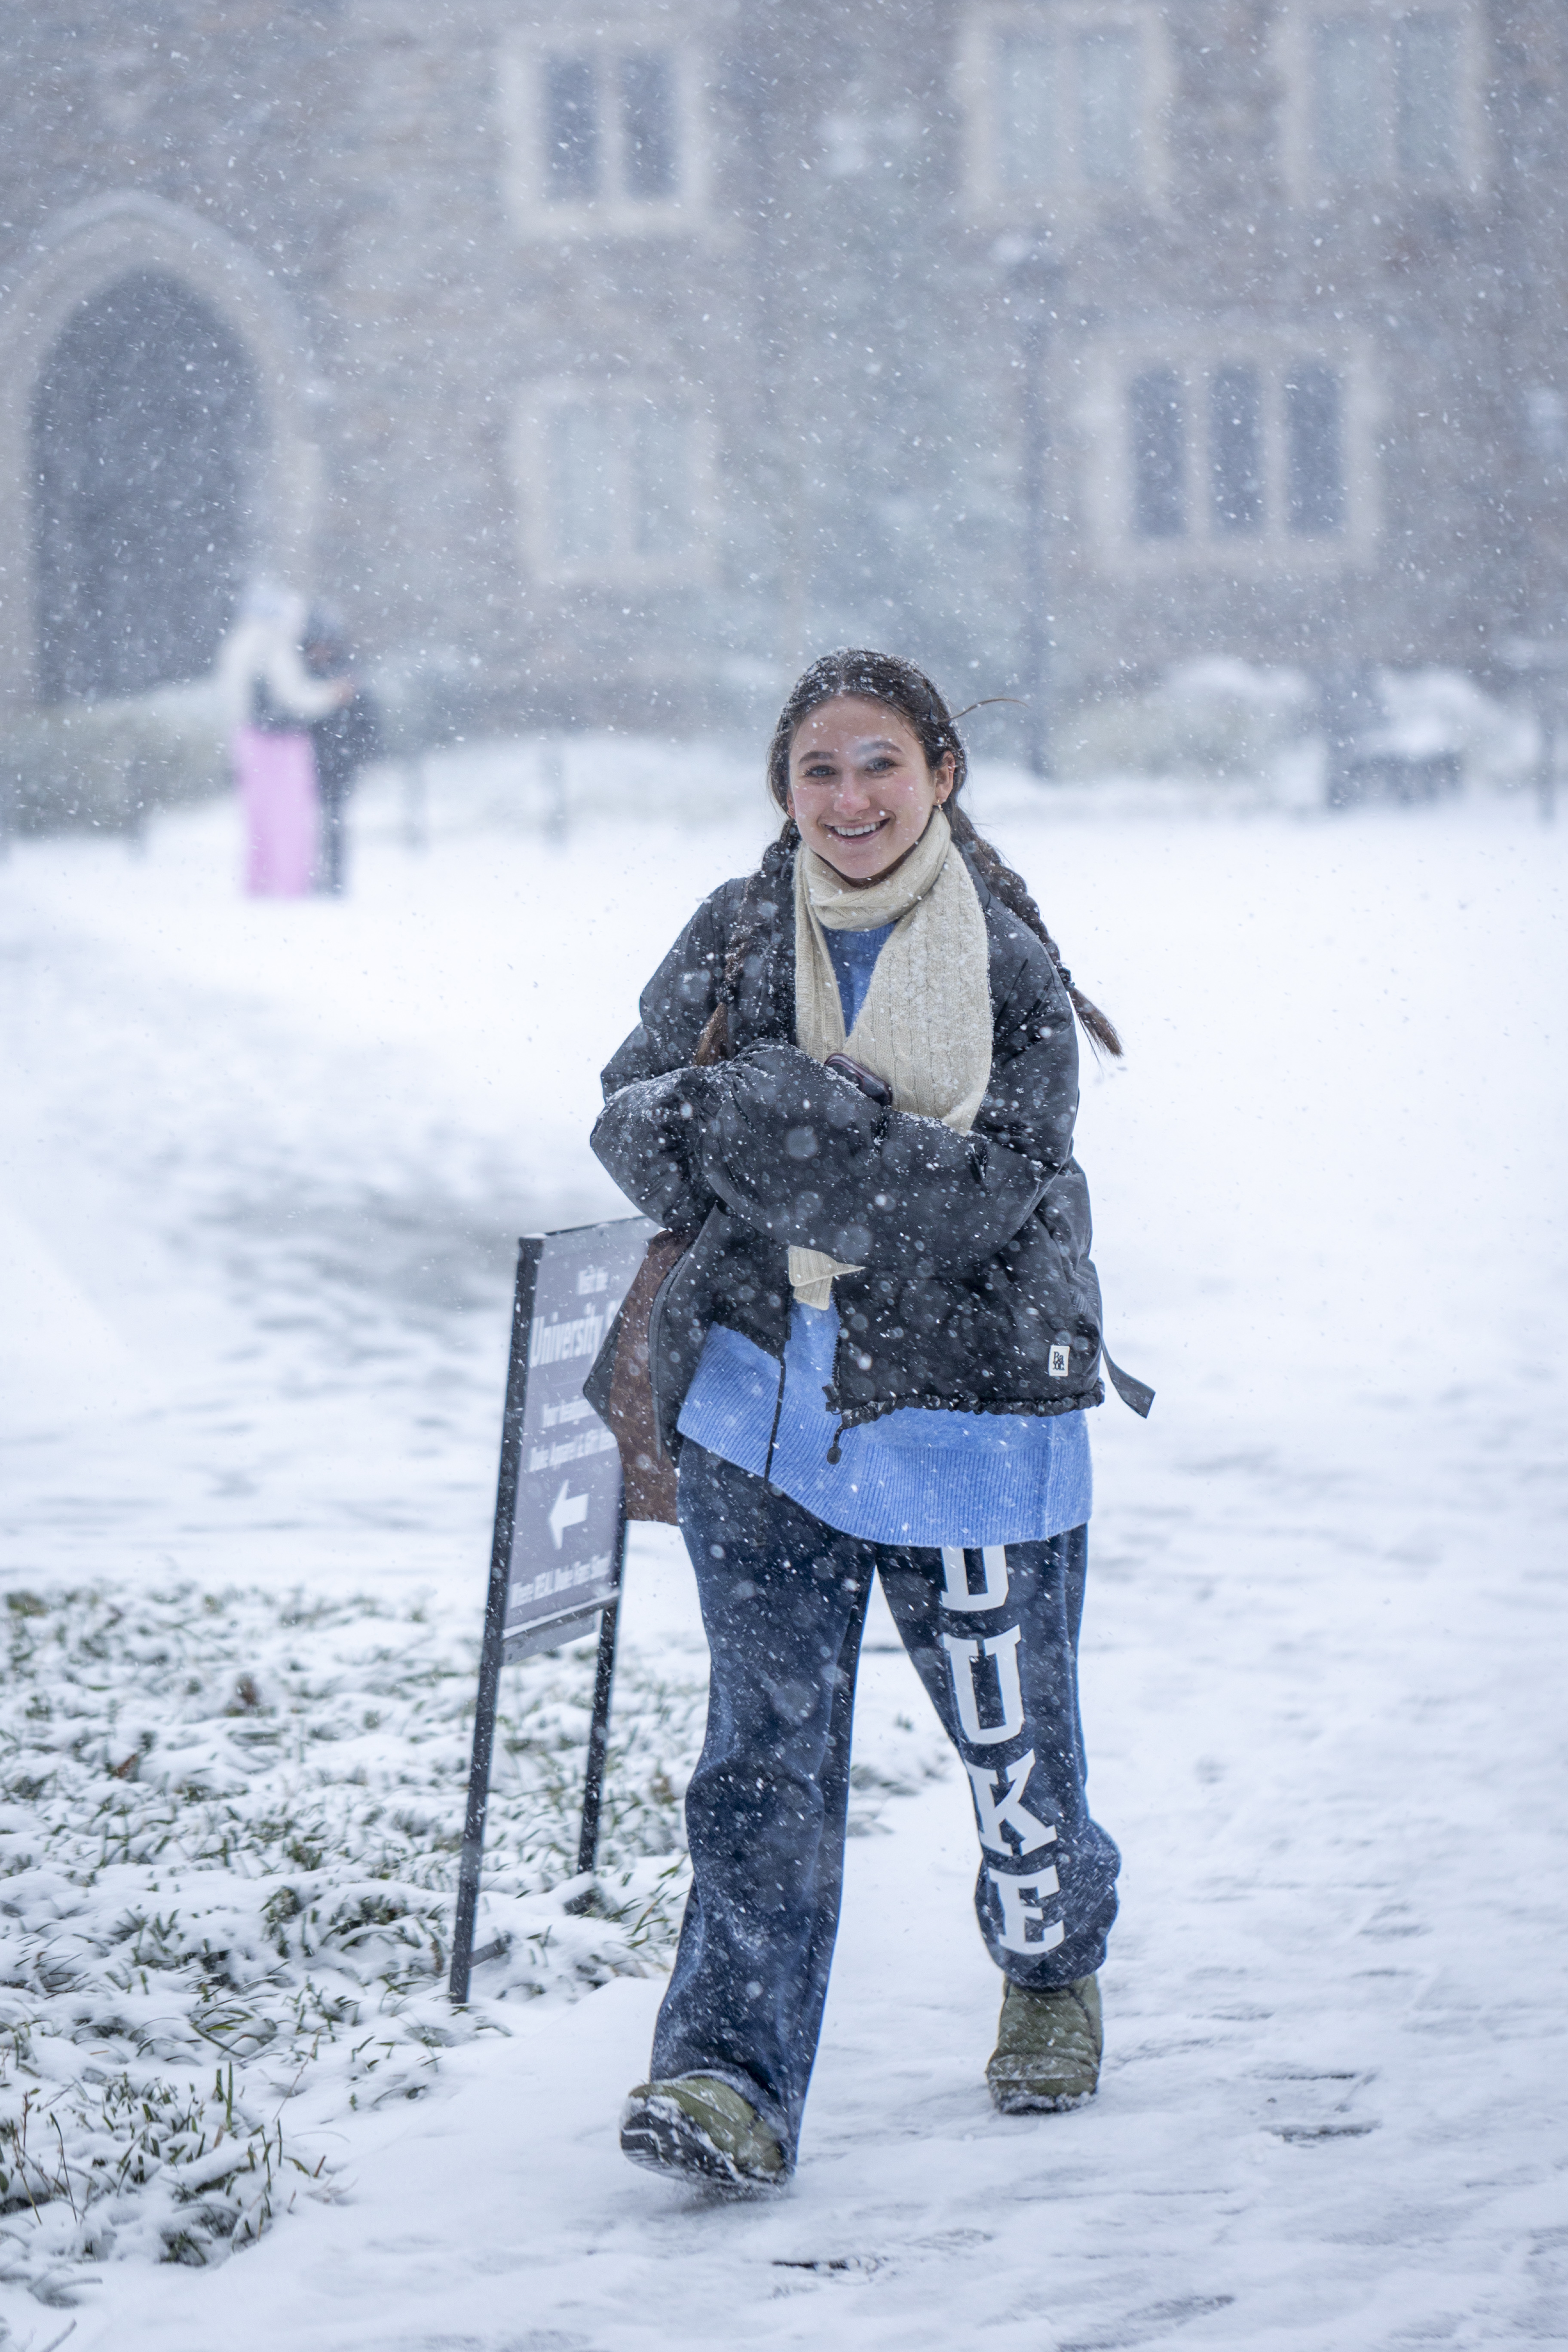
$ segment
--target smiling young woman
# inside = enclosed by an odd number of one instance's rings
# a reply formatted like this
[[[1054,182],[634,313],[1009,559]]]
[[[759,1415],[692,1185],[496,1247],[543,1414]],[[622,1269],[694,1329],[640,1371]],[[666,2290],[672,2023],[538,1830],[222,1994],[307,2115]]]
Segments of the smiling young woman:
[[[710,897],[642,993],[640,1024],[609,1065],[594,1148],[634,1202],[690,1243],[658,1294],[648,1332],[659,1440],[679,1466],[679,1518],[697,1578],[712,1660],[708,1737],[686,1801],[693,1877],[676,1967],[657,2027],[650,2079],[627,2100],[621,2145],[635,2161],[746,2189],[781,2185],[793,2171],[837,1926],[856,1664],[874,1575],[972,1785],[982,1853],[975,1910],[1005,1982],[999,2041],[985,2072],[1004,2110],[1072,2107],[1097,2088],[1101,2039],[1097,1975],[1116,1907],[1117,1848],[1088,1812],[1076,1666],[1091,1492],[1085,1408],[1102,1401],[1100,1315],[1085,1181],[1071,1154],[1078,1091],[1074,1013],[1104,1051],[1121,1051],[1113,1027],[1074,987],[1026,886],[975,833],[960,805],[966,756],[944,702],[927,677],[892,656],[857,651],[826,656],[796,686],[773,732],[767,780],[786,824],[756,872]]]
[[[844,695],[819,707],[804,717],[789,747],[787,811],[806,846],[826,861],[843,879],[860,885],[885,878],[910,855],[927,829],[933,809],[949,799],[954,785],[954,757],[948,751],[931,768],[913,728],[886,707],[858,695]]]

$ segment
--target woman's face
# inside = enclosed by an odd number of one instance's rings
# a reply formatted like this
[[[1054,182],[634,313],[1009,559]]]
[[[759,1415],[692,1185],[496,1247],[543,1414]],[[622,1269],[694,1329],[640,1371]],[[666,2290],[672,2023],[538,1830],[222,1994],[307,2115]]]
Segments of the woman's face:
[[[847,880],[864,884],[879,878],[907,856],[921,837],[934,807],[952,791],[954,762],[951,752],[930,769],[916,733],[899,714],[874,699],[844,695],[822,705],[801,720],[790,749],[788,808],[805,843]]]

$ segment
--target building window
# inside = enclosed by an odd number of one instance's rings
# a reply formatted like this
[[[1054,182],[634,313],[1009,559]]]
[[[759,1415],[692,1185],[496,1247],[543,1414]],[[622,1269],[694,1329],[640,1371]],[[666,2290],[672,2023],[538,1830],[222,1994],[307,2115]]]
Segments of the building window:
[[[1314,28],[1312,100],[1317,163],[1326,176],[1352,180],[1374,178],[1381,157],[1384,110],[1378,69],[1383,45],[1382,27],[1368,16],[1320,22]]]
[[[671,198],[678,191],[676,105],[671,61],[666,52],[652,51],[629,54],[620,58],[619,90],[622,152],[626,194],[636,202],[660,202]]]
[[[1263,526],[1264,491],[1261,388],[1258,369],[1248,362],[1218,366],[1210,379],[1208,392],[1209,478],[1212,529],[1225,536],[1256,533]]]
[[[1134,188],[1143,184],[1142,149],[1143,101],[1142,44],[1136,29],[1122,26],[1080,32],[1074,40],[1079,154],[1085,181],[1093,186]]]
[[[643,562],[662,562],[684,558],[693,544],[695,508],[690,418],[683,415],[644,405],[634,411],[631,446],[633,544],[636,554]]]
[[[997,168],[1002,185],[1009,191],[1044,191],[1057,183],[1061,157],[1061,141],[1056,120],[1058,90],[1053,45],[1041,37],[1015,33],[1000,36],[995,51],[994,128]]]
[[[1396,19],[1394,29],[1395,158],[1402,174],[1411,178],[1456,176],[1459,167],[1458,102],[1460,70],[1458,27],[1452,16],[1421,15]]]
[[[616,440],[611,410],[585,404],[556,407],[550,415],[547,437],[548,463],[541,488],[547,518],[548,551],[555,571],[604,570],[615,558],[617,530]]]
[[[667,201],[678,192],[677,134],[670,60],[667,53],[644,50],[606,60],[578,57],[548,57],[543,62],[541,94],[548,201],[583,204],[605,197],[633,204]]]
[[[700,62],[687,50],[637,38],[635,28],[610,28],[589,43],[545,43],[521,35],[501,51],[500,92],[508,135],[509,190],[514,216],[527,232],[556,235],[604,230],[630,233],[692,223],[702,211],[704,172]]]
[[[963,75],[969,127],[969,180],[972,201],[983,209],[1015,213],[1026,209],[1072,210],[1126,194],[1157,194],[1164,161],[1160,132],[1168,77],[1163,32],[1156,12],[1140,5],[1093,5],[1088,1],[1044,14],[1037,6],[993,6],[971,16],[964,36]]]
[[[1186,425],[1182,380],[1173,368],[1155,368],[1134,376],[1129,391],[1129,418],[1131,438],[1133,530],[1143,540],[1179,538],[1186,529]]]
[[[1085,417],[1098,455],[1085,476],[1091,538],[1114,567],[1202,563],[1247,570],[1362,561],[1378,536],[1373,403],[1367,360],[1352,347],[1335,356],[1297,354],[1262,336],[1248,333],[1233,348],[1146,356],[1104,345],[1085,354]]]
[[[1285,21],[1286,141],[1289,166],[1299,186],[1478,186],[1482,183],[1485,139],[1483,42],[1473,0],[1451,0],[1448,5],[1408,6],[1396,0],[1365,0],[1358,9],[1300,9]]]
[[[578,384],[544,387],[524,409],[516,438],[516,464],[529,567],[541,577],[564,582],[623,583],[697,576],[705,569],[710,541],[708,473],[700,421],[689,407],[626,392],[592,393]]]
[[[1309,363],[1295,369],[1284,383],[1288,528],[1299,536],[1321,536],[1342,531],[1346,516],[1342,422],[1342,393],[1339,373],[1326,365]]]
[[[1139,539],[1180,539],[1189,530],[1186,478],[1202,466],[1210,485],[1206,535],[1227,537],[1258,534],[1268,527],[1263,387],[1258,366],[1234,361],[1215,366],[1197,384],[1174,366],[1145,370],[1133,376],[1128,389],[1128,415],[1132,442],[1131,529]],[[1340,374],[1330,366],[1308,362],[1287,373],[1278,389],[1276,425],[1282,445],[1285,527],[1292,536],[1317,536],[1340,531],[1345,520]],[[1189,447],[1201,418],[1206,427],[1206,450]]]
[[[599,192],[599,151],[598,117],[593,65],[588,59],[551,58],[543,62],[542,98],[545,112],[544,142],[546,193],[550,202],[590,201]]]

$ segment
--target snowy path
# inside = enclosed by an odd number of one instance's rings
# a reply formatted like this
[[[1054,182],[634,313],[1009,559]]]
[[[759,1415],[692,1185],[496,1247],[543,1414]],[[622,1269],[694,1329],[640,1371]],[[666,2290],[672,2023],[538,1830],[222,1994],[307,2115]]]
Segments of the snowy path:
[[[1517,809],[1490,807],[1351,821],[1004,825],[1080,977],[1130,1034],[1130,1072],[1089,1080],[1079,1146],[1093,1184],[1112,1347],[1161,1389],[1153,1422],[1096,1416],[1098,1492],[1085,1679],[1096,1810],[1125,1847],[1124,1910],[1106,1976],[1110,2053],[1100,2102],[1067,2118],[995,2118],[981,2086],[995,1990],[967,1913],[973,1834],[952,1778],[885,1812],[886,1834],[855,1843],[844,1936],[798,2183],[776,2207],[714,2210],[627,2170],[614,2150],[616,2105],[642,2068],[657,1986],[617,1982],[569,2010],[508,2011],[512,2037],[453,2051],[425,2101],[356,2131],[342,2202],[304,2206],[255,2251],[207,2273],[109,2265],[83,2295],[70,2347],[445,2347],[459,2352],[600,2352],[713,2340],[1068,2347],[1568,2343],[1562,1948],[1563,1381],[1563,846]],[[257,910],[226,898],[226,815],[211,811],[160,827],[144,866],[109,845],[30,845],[0,875],[6,962],[0,1239],[45,1324],[8,1329],[0,1551],[10,1581],[142,1575],[166,1555],[186,1573],[420,1587],[478,1616],[512,1231],[613,1206],[581,1146],[595,1062],[625,1026],[632,992],[699,887],[744,859],[743,836],[599,833],[554,850],[501,832],[441,842],[424,862],[373,840],[351,906]],[[634,1559],[631,1611],[680,1638],[690,1607],[667,1550]],[[0,2287],[8,2342],[44,2352],[67,2319]],[[898,1706],[907,1669],[877,1654],[872,1723]]]

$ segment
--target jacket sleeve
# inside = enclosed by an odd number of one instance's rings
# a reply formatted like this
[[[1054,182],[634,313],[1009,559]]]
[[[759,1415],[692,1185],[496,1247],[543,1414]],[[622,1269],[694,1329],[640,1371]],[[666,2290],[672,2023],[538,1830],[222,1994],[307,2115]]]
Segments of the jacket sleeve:
[[[1039,942],[1007,912],[987,901],[995,1005],[991,1080],[969,1136],[937,1121],[881,1108],[791,1045],[760,1044],[728,1064],[684,1073],[680,1097],[691,1165],[727,1208],[780,1242],[820,1249],[849,1264],[943,1276],[960,1276],[988,1262],[1025,1224],[1071,1158],[1079,1094],[1077,1042],[1072,1008],[1058,973]]]
[[[700,908],[640,995],[639,1023],[601,1073],[605,1104],[591,1137],[593,1150],[641,1213],[677,1231],[694,1230],[715,1204],[715,1195],[700,1175],[691,1151],[690,1080],[700,1076],[690,1059],[717,1000],[735,902],[742,886],[731,882],[714,894]]]
[[[992,1257],[1031,1214],[1071,1145],[1060,1151],[1023,1150],[977,1130],[963,1136],[939,1121],[883,1109],[794,1045],[764,1043],[718,1066],[682,1073],[680,1115],[691,1139],[686,1148],[694,1174],[732,1213],[780,1243],[813,1248],[862,1267],[955,1276]]]
[[[975,1130],[1042,1164],[1054,1177],[1070,1160],[1079,1099],[1079,1055],[1074,1011],[1058,972],[1033,939],[1008,917],[999,919],[1001,956],[991,1081],[976,1117]]]

